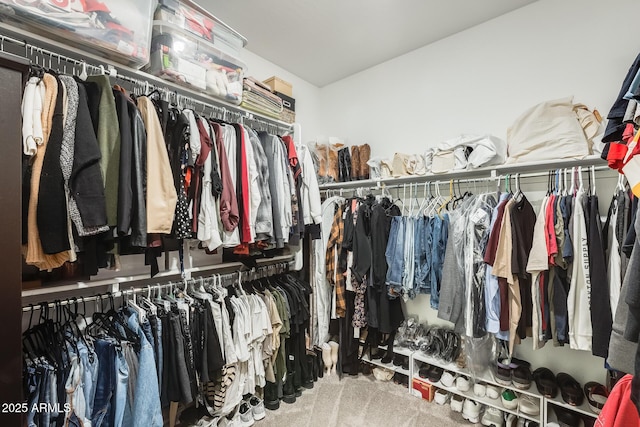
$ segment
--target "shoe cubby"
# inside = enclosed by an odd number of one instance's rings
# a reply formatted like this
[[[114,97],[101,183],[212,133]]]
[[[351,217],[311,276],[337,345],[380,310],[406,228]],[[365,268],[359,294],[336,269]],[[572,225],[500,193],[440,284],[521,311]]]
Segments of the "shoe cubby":
[[[451,363],[447,363],[425,354],[420,351],[412,352],[412,361],[411,365],[416,365],[416,362],[425,363],[432,366],[436,366],[441,368],[446,372],[452,373],[456,378],[461,375],[476,383],[480,382],[486,385],[495,386],[501,395],[503,389],[513,390],[517,394],[519,399],[526,396],[536,401],[540,410],[537,415],[531,415],[520,410],[519,406],[514,409],[509,409],[504,406],[500,396],[495,399],[488,396],[479,397],[474,393],[473,384],[468,391],[459,391],[455,380],[451,386],[444,385],[441,380],[436,382],[432,382],[428,379],[419,377],[417,366],[413,367],[413,377],[432,384],[436,387],[449,393],[464,397],[486,406],[498,409],[506,413],[542,424],[544,417],[544,398],[535,388],[535,384],[532,383],[531,387],[526,390],[521,390],[514,386],[509,386],[503,385],[495,381],[492,374],[489,369],[479,376],[473,376],[467,368],[459,368],[455,362]]]
[[[372,365],[388,369],[411,378],[413,374],[411,370],[412,364],[411,356],[414,352],[411,350],[403,347],[393,346],[394,360],[396,356],[402,356],[407,358],[408,362],[408,370],[401,366],[395,365],[393,359],[387,363],[383,363],[381,359],[372,359],[369,354],[365,353],[362,357],[362,361],[372,364]],[[382,351],[386,354],[388,350],[387,346],[379,346],[377,350]]]
[[[545,413],[545,417],[544,424],[558,421],[557,408],[561,411],[568,411],[575,414],[579,418],[581,418],[579,426],[592,424],[590,423],[585,423],[585,418],[588,420],[593,422],[599,415],[592,411],[586,399],[584,401],[580,406],[574,406],[567,403],[563,400],[559,393],[555,398],[545,398],[545,402],[547,406]]]

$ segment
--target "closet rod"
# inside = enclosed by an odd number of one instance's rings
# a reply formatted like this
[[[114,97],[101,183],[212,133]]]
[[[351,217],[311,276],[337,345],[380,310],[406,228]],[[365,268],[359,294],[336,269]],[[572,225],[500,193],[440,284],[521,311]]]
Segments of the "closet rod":
[[[263,118],[259,115],[234,106],[220,106],[205,102],[190,96],[181,95],[177,92],[187,90],[164,81],[160,81],[156,84],[149,81],[127,76],[118,72],[114,65],[98,66],[35,45],[11,36],[0,34],[0,52],[16,54],[5,50],[5,41],[24,49],[21,56],[31,61],[35,59],[36,65],[44,66],[48,59],[48,68],[55,69],[61,73],[66,73],[66,65],[62,66],[61,61],[73,65],[72,74],[76,74],[76,67],[86,67],[94,72],[98,72],[134,84],[139,92],[144,88],[144,92],[148,93],[153,90],[157,90],[164,95],[163,99],[174,102],[185,108],[197,109],[196,105],[200,108],[201,114],[206,114],[206,107],[223,115],[219,118],[225,121],[235,121],[245,124],[245,119],[262,125],[269,129],[274,129],[287,133],[292,131],[292,124],[286,124],[275,119]],[[38,63],[38,54],[42,57],[42,64]],[[58,62],[58,68],[54,67],[54,61]],[[175,86],[171,90],[167,86]]]
[[[343,191],[351,192],[364,191],[373,191],[390,190],[429,183],[437,185],[447,185],[452,181],[458,183],[469,183],[489,181],[499,181],[509,176],[514,177],[517,175],[522,178],[548,177],[550,172],[554,172],[558,170],[565,170],[570,171],[571,167],[566,168],[553,168],[549,169],[544,172],[510,173],[505,173],[493,176],[472,178],[438,178],[438,175],[429,175],[428,178],[421,181],[400,183],[398,184],[388,185],[384,182],[380,182],[376,185],[358,187],[354,187],[342,189],[334,188],[329,188],[321,189],[322,192],[335,194],[339,192],[341,195]],[[589,173],[593,168],[596,172],[601,171],[609,171],[613,172],[615,171],[607,166],[582,166],[582,173]],[[574,166],[575,170],[579,167]]]
[[[111,297],[115,298],[148,292],[175,286],[191,283],[197,280],[214,278],[219,276],[221,281],[237,278],[238,280],[242,281],[243,275],[247,274],[252,281],[253,274],[268,273],[266,276],[260,276],[260,278],[267,277],[288,272],[289,268],[289,262],[284,262],[260,267],[251,270],[234,272],[221,275],[214,275],[189,279],[185,281],[172,281],[161,284],[148,285],[140,287],[132,287],[127,289],[84,297],[76,297],[74,296],[52,302],[42,302],[34,304],[29,304],[22,307],[22,311],[26,312],[40,310],[44,307],[53,308],[57,306],[64,306],[79,303],[91,302]]]

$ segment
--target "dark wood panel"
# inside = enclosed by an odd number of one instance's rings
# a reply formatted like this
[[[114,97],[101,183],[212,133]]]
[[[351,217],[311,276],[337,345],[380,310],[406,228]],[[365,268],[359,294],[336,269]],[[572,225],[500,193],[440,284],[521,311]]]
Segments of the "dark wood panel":
[[[0,403],[20,403],[22,398],[21,303],[21,178],[21,116],[20,107],[24,77],[28,67],[26,63],[9,55],[0,55],[0,152],[0,169],[2,178],[0,188],[0,232],[2,236],[0,247],[0,277],[2,277],[0,305],[0,342],[2,346],[0,353]],[[0,413],[0,426],[20,426],[22,417],[19,413],[9,414]]]

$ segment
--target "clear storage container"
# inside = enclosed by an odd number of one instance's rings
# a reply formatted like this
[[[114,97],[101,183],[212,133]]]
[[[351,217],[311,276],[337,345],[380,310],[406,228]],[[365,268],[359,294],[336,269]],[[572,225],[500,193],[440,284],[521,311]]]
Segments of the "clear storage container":
[[[242,55],[242,50],[246,43],[246,39],[225,24],[193,2],[186,0],[160,0],[158,7],[153,19],[159,23],[175,25],[212,44],[217,48],[230,55],[241,59]]]
[[[97,50],[99,55],[130,66],[141,68],[149,61],[152,17],[157,4],[155,0],[0,0],[0,17],[15,25],[34,33],[55,39],[68,44],[76,45],[89,51]]]
[[[154,21],[150,61],[147,71],[159,77],[179,83],[235,104],[240,104],[242,96],[242,82],[246,66],[237,58],[219,49],[212,44],[176,25],[165,22]]]

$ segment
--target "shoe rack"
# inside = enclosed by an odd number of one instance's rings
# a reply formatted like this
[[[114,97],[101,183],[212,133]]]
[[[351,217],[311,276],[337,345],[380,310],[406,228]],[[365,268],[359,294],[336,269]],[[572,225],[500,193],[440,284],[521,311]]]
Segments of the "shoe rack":
[[[392,362],[384,363],[379,359],[371,359],[368,354],[363,355],[362,360],[375,366],[383,368],[408,376],[411,380],[416,379],[433,385],[438,388],[463,397],[468,398],[486,406],[496,408],[506,413],[513,414],[518,417],[537,422],[540,426],[544,426],[549,422],[556,421],[557,419],[553,406],[572,411],[581,417],[597,418],[598,415],[591,410],[586,400],[581,406],[572,406],[563,401],[559,393],[555,398],[548,398],[539,393],[533,381],[530,388],[526,390],[519,389],[513,385],[507,386],[496,382],[489,368],[479,376],[473,375],[468,368],[459,368],[456,363],[446,363],[420,351],[416,351],[398,346],[393,346],[394,355],[401,355],[409,358],[409,369],[404,369],[400,366],[395,366]],[[504,407],[500,398],[494,399],[487,396],[481,397],[476,396],[473,391],[473,385],[469,391],[459,391],[454,383],[450,388],[439,382],[432,382],[425,378],[421,378],[418,373],[418,362],[424,363],[441,368],[456,375],[463,375],[471,380],[496,387],[501,393],[503,389],[511,389],[519,396],[528,396],[538,401],[540,409],[539,415],[532,415],[522,412],[519,407],[515,409],[508,409]],[[387,346],[380,346],[380,350],[387,350]],[[412,390],[410,380],[409,394]]]
[[[475,401],[483,405],[496,408],[506,413],[514,414],[518,417],[533,421],[538,423],[544,425],[545,416],[544,412],[546,407],[543,396],[536,391],[534,383],[528,390],[522,390],[512,385],[508,386],[502,385],[495,381],[491,373],[488,369],[479,376],[474,376],[468,368],[459,368],[456,363],[446,363],[430,356],[420,351],[415,351],[411,353],[410,364],[414,372],[412,377],[433,385],[440,389],[445,390],[449,392]],[[489,385],[495,386],[501,393],[503,389],[508,389],[512,390],[519,396],[528,396],[538,401],[540,409],[539,415],[532,415],[522,412],[519,408],[513,409],[508,409],[504,407],[500,398],[494,399],[487,396],[479,397],[474,394],[473,387],[467,391],[459,391],[454,383],[451,387],[444,386],[440,381],[436,382],[432,382],[425,378],[422,378],[418,375],[417,362],[426,363],[433,366],[437,366],[456,375],[463,375],[471,380]]]

